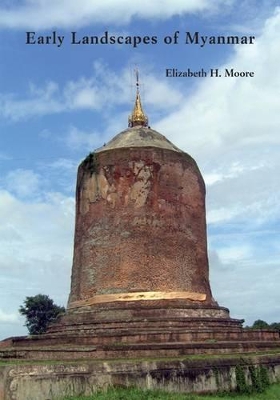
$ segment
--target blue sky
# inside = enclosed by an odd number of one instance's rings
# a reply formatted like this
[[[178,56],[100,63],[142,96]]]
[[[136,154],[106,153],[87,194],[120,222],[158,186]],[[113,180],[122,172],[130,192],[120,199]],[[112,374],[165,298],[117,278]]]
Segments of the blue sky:
[[[207,210],[210,275],[213,295],[220,305],[230,308],[232,317],[244,318],[248,324],[259,318],[272,322],[280,320],[279,310],[280,254],[279,227],[280,203],[279,199],[280,55],[280,15],[279,0],[193,0],[153,1],[103,0],[101,5],[92,0],[8,0],[0,3],[0,215],[0,338],[27,333],[17,311],[24,298],[39,293],[47,294],[61,305],[66,305],[70,284],[73,242],[76,172],[78,164],[85,156],[124,129],[134,101],[133,70],[137,64],[140,71],[142,101],[151,126],[196,159],[207,185]],[[102,36],[106,30],[114,36],[158,36],[157,44],[123,45],[74,45],[69,42],[72,30],[79,36]],[[255,35],[255,45],[207,45],[203,47],[184,44],[185,31],[198,32],[202,35]],[[254,71],[254,78],[166,78],[165,68],[201,70],[233,68],[238,71]],[[36,37],[50,35],[55,31],[66,38],[61,47],[53,44],[29,45],[25,44],[27,31],[36,31]],[[179,31],[179,44],[164,45],[163,38]]]

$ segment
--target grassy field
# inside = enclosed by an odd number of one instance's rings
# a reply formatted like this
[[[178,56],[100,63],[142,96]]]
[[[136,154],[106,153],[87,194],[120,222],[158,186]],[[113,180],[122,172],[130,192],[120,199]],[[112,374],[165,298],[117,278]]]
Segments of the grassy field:
[[[280,384],[276,384],[270,386],[265,392],[261,393],[254,393],[250,395],[225,394],[213,395],[180,394],[163,392],[162,391],[142,390],[134,388],[130,389],[125,389],[121,388],[115,389],[114,388],[110,389],[106,392],[99,392],[89,397],[67,397],[62,400],[224,400],[228,399],[239,400],[280,400]]]

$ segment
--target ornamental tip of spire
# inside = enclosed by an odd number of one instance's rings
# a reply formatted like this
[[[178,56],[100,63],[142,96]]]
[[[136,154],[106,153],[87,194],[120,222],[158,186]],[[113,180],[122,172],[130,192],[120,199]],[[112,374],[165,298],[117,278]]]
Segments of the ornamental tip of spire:
[[[144,113],[142,108],[140,96],[139,91],[137,90],[135,103],[134,108],[131,115],[129,117],[129,127],[140,126],[148,126],[148,119]]]
[[[136,70],[136,98],[134,108],[131,115],[129,116],[128,121],[128,125],[129,127],[140,126],[148,126],[148,119],[144,112],[142,108],[139,90],[139,77],[138,70]]]

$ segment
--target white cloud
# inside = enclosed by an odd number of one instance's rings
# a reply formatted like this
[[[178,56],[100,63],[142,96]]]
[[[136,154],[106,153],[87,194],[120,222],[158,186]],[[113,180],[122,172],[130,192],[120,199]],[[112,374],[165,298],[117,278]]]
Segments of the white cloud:
[[[1,110],[0,114],[7,118],[16,120],[28,117],[26,116],[42,115],[60,112],[64,109],[63,104],[56,100],[56,94],[58,90],[57,85],[53,82],[47,82],[45,86],[41,88],[38,88],[34,85],[30,85],[26,98],[21,99],[17,98],[14,94],[0,94],[0,102]]]
[[[40,176],[31,170],[17,169],[9,172],[6,178],[6,187],[11,191],[22,197],[28,197],[33,196],[39,190],[40,186]]]
[[[18,323],[19,321],[18,315],[14,313],[8,314],[3,311],[0,308],[0,322],[3,323]]]
[[[240,261],[240,260],[244,261],[245,260],[252,256],[252,248],[246,244],[245,244],[237,246],[235,245],[228,246],[230,247],[225,247],[219,250],[219,256],[221,259],[223,263],[241,262]]]
[[[208,188],[208,206],[209,210],[208,217],[208,223],[212,223],[223,222],[235,219],[236,222],[257,227],[257,226],[277,219],[280,214],[280,207],[279,203],[280,195],[280,191],[277,172],[280,167],[280,162],[276,153],[272,151],[267,153],[265,157],[260,149],[260,157],[264,159],[257,165],[258,153],[253,152],[250,156],[250,149],[239,153],[240,161],[240,170],[233,171],[230,161],[230,150],[227,150],[228,158],[228,166],[223,160],[220,167],[224,172],[216,173],[211,177],[212,183]],[[246,151],[248,155],[247,160],[243,162]],[[246,165],[252,159],[252,166]],[[221,161],[225,157],[221,156]],[[236,153],[235,157],[239,156]]]
[[[280,54],[277,48],[280,35],[280,8],[266,23],[262,33],[253,47],[236,47],[235,52],[226,65],[219,66],[221,73],[227,68],[233,68],[238,71],[255,71],[255,78],[210,78],[203,80],[197,90],[177,112],[168,116],[157,124],[158,129],[172,134],[174,130],[178,131],[178,137],[183,147],[196,153],[203,148],[205,156],[209,151],[209,145],[212,152],[227,149],[232,150],[262,144],[275,144],[280,142],[278,128],[280,120],[279,110],[280,100],[277,92],[280,87],[280,75],[278,66],[280,62]]]
[[[29,89],[24,98],[19,98],[14,95],[0,95],[0,101],[1,109],[0,114],[4,117],[15,121],[36,116],[42,116],[50,114],[55,114],[68,111],[68,112],[74,109],[99,109],[102,104],[102,102],[96,93],[96,89],[92,85],[90,80],[87,81],[83,80],[74,84],[71,82],[61,89],[54,82],[48,82],[42,87],[35,87],[33,84]],[[55,86],[57,89],[49,91],[49,88]]]
[[[62,170],[73,172],[75,172],[76,171],[77,163],[72,160],[68,159],[61,158],[49,164],[47,164],[47,167],[54,169],[58,169],[61,173]]]
[[[98,111],[99,115],[109,118],[114,108],[120,105],[127,105],[127,99],[129,99],[129,88],[131,85],[131,79],[128,67],[124,67],[123,70],[118,73],[109,69],[107,65],[100,60],[94,62],[92,75],[87,78],[83,77],[76,80],[66,82],[64,86],[60,87],[56,82],[51,81],[40,87],[30,84],[25,97],[19,98],[13,94],[0,94],[0,114],[5,118],[16,121],[33,117],[66,112],[71,112],[74,110],[89,110]],[[174,88],[171,82],[164,82],[150,73],[146,73],[145,80],[154,89],[147,94],[147,104],[165,112],[173,109],[181,103],[183,96],[178,89]],[[49,132],[45,130],[40,136],[48,136]],[[74,141],[74,132],[72,132],[73,139]],[[133,90],[133,99],[135,95]]]
[[[100,143],[100,135],[96,132],[84,132],[73,126],[72,126],[66,135],[66,139],[64,139],[65,142],[69,148],[74,149],[94,150],[95,148],[99,147]]]
[[[18,198],[6,191],[0,191],[0,207],[1,229],[7,228],[10,232],[12,227],[18,227],[14,231],[17,243],[20,236],[22,242],[14,245],[21,257],[42,257],[44,253],[48,260],[51,253],[60,253],[65,247],[68,248],[68,241],[73,231],[74,209],[74,199],[71,197],[66,197],[59,193],[43,193],[40,200],[34,201],[34,199],[24,200],[19,200]],[[3,264],[6,264],[5,255],[8,250],[6,245],[0,251],[0,257]],[[61,234],[59,242],[53,242],[52,239],[57,234]],[[41,252],[42,248],[46,251]]]
[[[210,186],[211,185],[224,180],[232,178],[236,178],[243,174],[245,173],[243,172],[253,171],[264,168],[265,166],[263,162],[258,162],[260,163],[256,165],[252,165],[246,161],[246,165],[242,159],[242,163],[241,161],[235,161],[231,164],[232,163],[228,163],[226,166],[219,166],[219,169],[217,169],[208,174],[206,173],[204,176],[204,180],[206,184]]]
[[[278,299],[279,295],[279,287],[278,283],[280,278],[279,260],[275,260],[267,254],[262,258],[257,261],[253,254],[250,255],[250,250],[241,245],[239,250],[237,245],[229,254],[231,258],[231,262],[224,263],[216,251],[210,251],[210,262],[211,266],[210,271],[212,293],[220,305],[228,307],[233,318],[245,319],[245,324],[251,324],[258,319],[262,319],[270,323],[275,322],[279,322],[279,316],[280,308]],[[242,254],[244,252],[245,258],[242,262]],[[234,255],[238,256],[235,261]]]
[[[0,320],[7,322],[19,323],[16,317],[19,306],[27,296],[43,293],[51,296],[57,304],[65,305],[69,293],[72,255],[74,220],[74,197],[67,197],[59,193],[44,193],[44,200],[36,201],[21,200],[6,191],[0,191],[0,218],[1,222],[0,237],[0,304],[3,311],[0,315]],[[8,331],[8,327],[2,329],[1,324],[0,333],[1,338]]]
[[[207,214],[207,220],[208,224],[226,223],[227,222],[237,217],[243,209],[242,204],[238,205],[234,205],[233,207],[226,206],[228,207],[222,207],[210,209]]]
[[[152,2],[148,0],[137,0],[132,2],[128,0],[118,0],[117,6],[114,0],[104,0],[100,3],[93,0],[81,0],[78,2],[75,0],[24,0],[21,5],[7,7],[5,5],[0,8],[0,27],[26,29],[42,29],[53,28],[58,26],[65,28],[72,26],[79,27],[101,22],[119,25],[123,25],[129,23],[131,19],[137,17],[143,19],[167,19],[176,15],[184,15],[190,13],[213,13],[232,4],[233,0],[190,0],[186,2],[185,0],[156,0]]]
[[[255,78],[208,78],[201,81],[196,90],[177,110],[155,124],[155,128],[166,135],[178,145],[194,157],[201,169],[208,185],[208,223],[220,223],[235,219],[241,224],[250,223],[263,224],[280,215],[280,191],[277,172],[280,167],[279,154],[280,98],[278,94],[280,90],[280,53],[277,48],[280,37],[280,10],[277,9],[272,17],[266,21],[262,33],[254,46],[245,49],[238,46],[226,65],[218,66],[221,72],[226,68],[233,68],[246,71],[251,70],[255,71]]]
[[[181,104],[184,99],[183,95],[178,89],[174,87],[166,81],[160,80],[154,76],[150,75],[146,75],[144,80],[147,87],[152,88],[152,90],[144,91],[142,96],[147,106],[152,106],[160,111],[169,112],[180,104]]]

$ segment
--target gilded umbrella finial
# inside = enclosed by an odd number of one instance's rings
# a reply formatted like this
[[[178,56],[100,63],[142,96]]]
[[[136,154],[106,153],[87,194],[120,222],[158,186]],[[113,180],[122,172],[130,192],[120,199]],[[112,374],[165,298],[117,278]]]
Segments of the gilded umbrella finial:
[[[147,117],[144,113],[142,108],[139,90],[139,74],[138,69],[135,70],[136,80],[136,98],[134,108],[131,115],[129,117],[128,121],[128,125],[129,127],[140,126],[148,126],[148,119]]]

